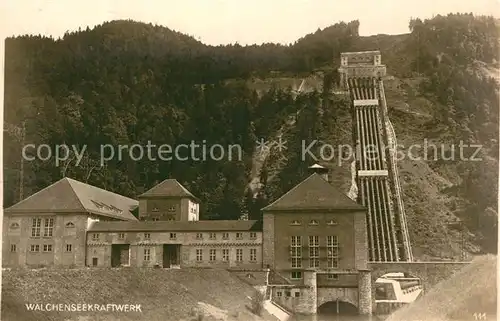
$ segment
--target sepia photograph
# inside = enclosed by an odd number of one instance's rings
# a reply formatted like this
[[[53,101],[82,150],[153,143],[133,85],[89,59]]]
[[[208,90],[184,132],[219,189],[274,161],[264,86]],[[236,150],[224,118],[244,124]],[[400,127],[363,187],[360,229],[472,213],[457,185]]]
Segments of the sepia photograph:
[[[2,226],[0,321],[497,321],[498,294],[497,288],[500,71],[500,2],[496,0],[361,0],[354,2],[327,0],[184,0],[85,0],[7,0],[0,4],[0,99],[3,103],[1,148]]]

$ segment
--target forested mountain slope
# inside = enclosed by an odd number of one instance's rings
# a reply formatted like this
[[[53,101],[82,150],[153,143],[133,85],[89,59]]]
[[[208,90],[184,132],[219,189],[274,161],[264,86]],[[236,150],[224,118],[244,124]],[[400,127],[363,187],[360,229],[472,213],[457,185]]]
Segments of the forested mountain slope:
[[[4,146],[5,207],[19,200],[19,173],[23,125],[25,129],[24,144],[67,144],[87,148],[79,164],[74,153],[58,165],[54,159],[24,162],[24,196],[29,195],[66,175],[132,197],[168,177],[175,177],[201,199],[203,218],[238,219],[243,212],[259,218],[259,209],[303,179],[314,159],[301,157],[301,142],[319,139],[333,145],[353,143],[348,103],[343,97],[332,95],[340,53],[344,51],[380,49],[392,80],[387,81],[386,93],[398,140],[407,144],[421,143],[424,138],[440,144],[481,144],[480,161],[447,160],[425,161],[404,160],[399,163],[404,180],[403,188],[417,257],[458,255],[465,234],[468,251],[496,251],[496,202],[498,162],[498,84],[489,77],[498,67],[498,24],[493,18],[464,15],[451,15],[424,21],[411,20],[411,34],[359,37],[359,22],[339,23],[305,36],[289,46],[266,44],[258,46],[208,46],[190,37],[163,27],[129,21],[107,22],[95,28],[69,33],[57,40],[33,35],[6,39],[5,117],[6,127]],[[241,146],[241,154],[219,160],[160,160],[154,147],[152,157],[128,154],[128,149],[118,158],[117,145],[177,145],[191,142]],[[280,134],[288,147],[261,159],[256,167],[256,139],[276,140]],[[333,180],[347,192],[350,184],[349,162],[324,162],[333,167]],[[115,146],[115,155],[101,166],[101,145]],[[452,225],[442,224],[462,220],[470,234],[454,232]],[[260,176],[261,189],[250,191],[248,182]],[[443,234],[447,237],[444,243],[437,237]],[[180,156],[189,156],[185,148]],[[304,78],[306,84],[298,90]]]

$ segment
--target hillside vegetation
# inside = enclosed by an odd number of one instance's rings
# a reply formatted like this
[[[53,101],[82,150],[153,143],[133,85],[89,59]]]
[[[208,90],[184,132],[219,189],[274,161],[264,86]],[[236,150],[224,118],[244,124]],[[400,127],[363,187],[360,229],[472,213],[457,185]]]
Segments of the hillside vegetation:
[[[228,321],[239,320],[258,321],[262,319],[251,312],[251,300],[256,292],[254,288],[228,272],[223,270],[201,269],[166,270],[160,269],[109,269],[96,271],[91,269],[63,270],[15,270],[2,272],[2,320],[9,321],[91,321],[125,321],[130,320],[169,321],[222,320]],[[37,304],[121,304],[140,305],[140,312],[107,312],[103,311],[83,312],[50,311],[52,312],[28,311],[25,304]],[[268,320],[275,320],[264,311],[262,316]]]
[[[458,14],[408,22],[411,34],[359,37],[359,22],[339,23],[305,36],[289,46],[270,44],[247,46],[208,46],[190,37],[163,27],[129,21],[111,21],[91,29],[70,33],[57,40],[35,36],[10,37],[6,42],[5,137],[5,204],[10,205],[19,200],[19,173],[23,123],[25,128],[24,143],[76,145],[79,151],[86,145],[84,158],[78,164],[73,151],[66,161],[56,165],[54,159],[25,162],[24,192],[29,195],[66,175],[134,198],[166,177],[175,177],[201,200],[201,216],[205,219],[237,219],[243,214],[259,219],[261,208],[287,191],[307,175],[307,167],[318,161],[309,156],[301,157],[302,142],[323,141],[334,146],[352,143],[352,126],[348,100],[332,93],[338,81],[336,70],[341,52],[379,49],[392,80],[386,80],[389,111],[399,142],[407,146],[427,140],[445,145],[438,150],[449,157],[451,144],[481,145],[480,161],[448,160],[404,160],[399,163],[411,235],[417,258],[436,257],[457,257],[463,249],[471,253],[496,252],[498,148],[498,85],[491,76],[498,70],[498,25],[494,18]],[[241,158],[216,160],[161,160],[153,147],[153,159],[125,153],[101,163],[100,145],[176,145],[191,142],[241,146]],[[350,185],[349,161],[340,163],[337,156],[332,160],[319,162],[332,167],[332,181],[347,193]],[[280,136],[287,141],[286,149],[261,156],[256,149],[256,139],[275,140]],[[180,156],[189,156],[185,148]],[[318,156],[318,147],[311,150]],[[298,90],[304,78],[306,84]],[[421,149],[416,154],[424,156]]]

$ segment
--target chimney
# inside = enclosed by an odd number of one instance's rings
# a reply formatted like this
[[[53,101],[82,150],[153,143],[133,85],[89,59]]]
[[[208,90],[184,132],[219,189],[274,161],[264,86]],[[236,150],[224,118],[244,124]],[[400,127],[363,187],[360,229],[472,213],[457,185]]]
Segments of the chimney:
[[[307,169],[309,169],[311,173],[316,173],[320,175],[325,181],[329,182],[328,175],[328,168],[326,168],[318,164],[314,164]]]

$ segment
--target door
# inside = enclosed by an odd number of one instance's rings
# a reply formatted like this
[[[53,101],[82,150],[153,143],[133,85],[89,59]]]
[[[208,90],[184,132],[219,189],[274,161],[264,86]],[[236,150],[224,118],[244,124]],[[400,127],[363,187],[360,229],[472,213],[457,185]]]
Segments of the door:
[[[174,244],[165,244],[163,248],[163,267],[165,268],[169,268],[176,265],[180,265],[178,257],[180,245]]]

